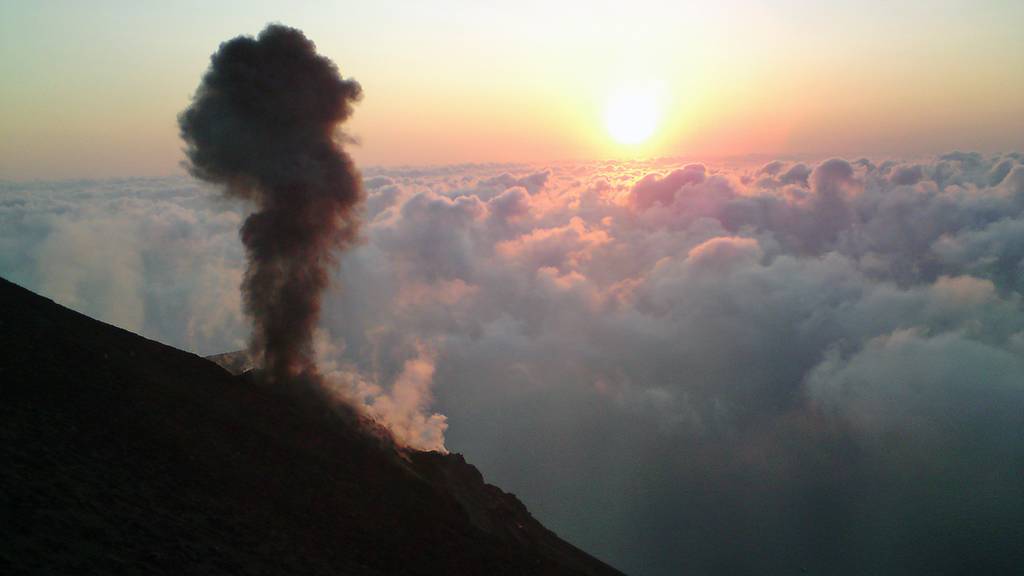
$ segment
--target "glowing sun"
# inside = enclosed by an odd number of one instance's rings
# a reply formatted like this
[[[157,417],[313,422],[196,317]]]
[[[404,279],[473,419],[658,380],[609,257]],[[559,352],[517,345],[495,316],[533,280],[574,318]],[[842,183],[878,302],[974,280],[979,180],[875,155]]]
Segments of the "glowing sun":
[[[607,128],[612,137],[619,143],[632,145],[642,143],[651,137],[657,128],[660,114],[657,90],[653,87],[645,86],[631,86],[621,89],[612,95],[608,102],[605,116]]]

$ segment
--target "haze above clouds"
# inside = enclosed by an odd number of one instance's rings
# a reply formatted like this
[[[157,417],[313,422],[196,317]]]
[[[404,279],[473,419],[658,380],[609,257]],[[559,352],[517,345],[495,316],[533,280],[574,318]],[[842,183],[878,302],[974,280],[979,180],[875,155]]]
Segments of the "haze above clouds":
[[[995,153],[1024,147],[1024,4],[1016,0],[866,0],[823,2],[812,0],[686,2],[635,0],[630,2],[536,1],[474,3],[458,0],[395,3],[184,1],[158,4],[110,0],[90,1],[0,2],[0,180],[179,175],[183,153],[174,117],[186,107],[219,44],[240,34],[255,34],[273,21],[301,29],[344,74],[358,81],[366,94],[346,129],[361,145],[349,148],[358,166],[686,156],[706,161],[736,155],[933,155],[959,148]],[[621,91],[650,84],[663,89],[655,130],[648,142],[620,145],[609,136],[607,108]]]
[[[368,196],[362,242],[343,256],[324,306],[317,346],[321,366],[336,387],[414,446],[463,452],[493,482],[519,495],[538,518],[564,537],[631,574],[730,572],[895,573],[904,570],[999,572],[1023,562],[1024,414],[1024,156],[957,153],[909,162],[844,159],[706,165],[672,161],[449,166],[365,171]],[[241,349],[249,335],[238,292],[245,261],[237,233],[243,209],[187,178],[0,184],[0,274],[85,313],[199,354]]]

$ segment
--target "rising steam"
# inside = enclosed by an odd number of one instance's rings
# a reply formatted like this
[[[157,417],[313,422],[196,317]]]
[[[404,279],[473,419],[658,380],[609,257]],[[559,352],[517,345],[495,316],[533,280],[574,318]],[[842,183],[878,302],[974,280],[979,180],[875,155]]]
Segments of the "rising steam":
[[[336,251],[351,243],[357,229],[355,207],[364,199],[358,172],[337,138],[338,125],[350,117],[353,103],[361,97],[361,86],[353,80],[342,78],[335,64],[316,53],[315,45],[298,30],[271,24],[256,38],[241,36],[220,45],[189,107],[179,115],[180,134],[185,142],[189,171],[196,177],[223,186],[225,195],[250,200],[257,209],[243,224],[240,237],[247,250],[248,264],[243,283],[246,310],[255,323],[251,349],[273,382],[316,373],[311,340],[320,309],[320,296],[328,281],[327,269]]]

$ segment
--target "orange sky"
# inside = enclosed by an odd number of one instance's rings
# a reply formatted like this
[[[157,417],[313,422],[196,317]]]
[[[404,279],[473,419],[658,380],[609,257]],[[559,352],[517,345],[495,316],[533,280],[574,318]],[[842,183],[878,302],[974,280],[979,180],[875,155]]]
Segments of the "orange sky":
[[[159,175],[180,172],[180,147],[175,122],[219,42],[238,34],[255,34],[270,20],[302,28],[343,71],[363,83],[366,96],[348,130],[362,143],[352,153],[361,164],[385,165],[664,156],[715,157],[746,154],[921,155],[956,149],[995,151],[1024,148],[1024,37],[1017,28],[1024,17],[1024,3],[963,1],[823,3],[793,0],[769,4],[750,1],[681,4],[676,2],[491,4],[453,1],[352,8],[315,1],[301,6],[185,3],[144,9],[127,2],[3,4],[0,11],[0,168],[0,179]],[[661,86],[659,121],[652,137],[640,145],[621,145],[609,136],[605,114],[609,99],[623,87],[647,83]]]

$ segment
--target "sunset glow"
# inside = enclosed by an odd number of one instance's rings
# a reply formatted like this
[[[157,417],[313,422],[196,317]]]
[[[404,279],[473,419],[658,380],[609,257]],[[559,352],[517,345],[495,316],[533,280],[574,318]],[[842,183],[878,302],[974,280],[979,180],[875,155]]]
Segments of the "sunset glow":
[[[30,3],[9,3],[0,10],[0,37],[7,55],[0,98],[0,178],[92,177],[181,173],[177,138],[171,118],[185,105],[212,50],[225,38],[280,20],[305,31],[345,75],[358,79],[366,94],[346,131],[360,143],[350,151],[358,164],[383,166],[475,162],[537,162],[589,158],[691,157],[705,159],[747,155],[938,154],[960,147],[992,153],[1024,146],[1024,73],[1024,39],[1015,26],[1024,15],[1022,2],[985,2],[990,8],[973,10],[970,3],[821,3],[793,0],[783,8],[742,0],[717,3],[644,2],[599,4],[523,2],[501,8],[454,2],[404,4],[400,9],[374,5],[355,10],[333,3],[297,9],[272,3],[255,6],[229,2],[201,6],[211,17],[198,20],[191,9],[146,9],[130,3],[107,2],[98,7],[65,1],[59,11]],[[76,106],[66,106],[58,95],[74,93]],[[932,48],[936,38],[943,38],[940,55]]]

